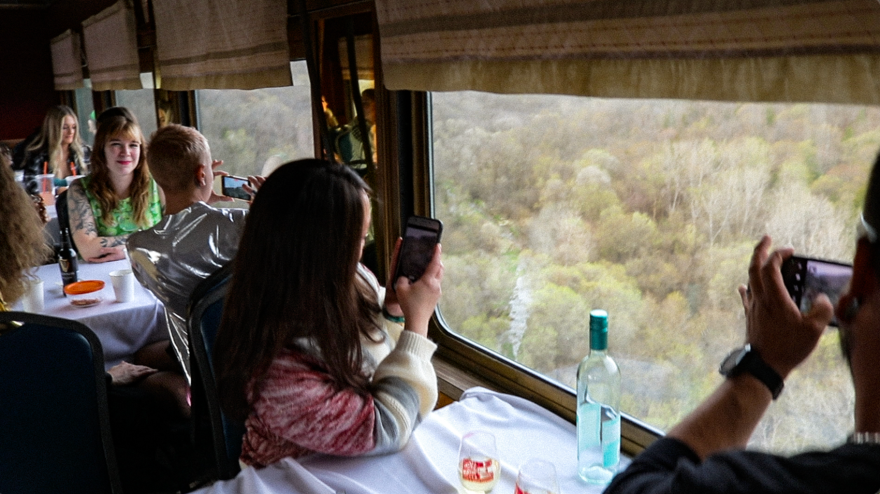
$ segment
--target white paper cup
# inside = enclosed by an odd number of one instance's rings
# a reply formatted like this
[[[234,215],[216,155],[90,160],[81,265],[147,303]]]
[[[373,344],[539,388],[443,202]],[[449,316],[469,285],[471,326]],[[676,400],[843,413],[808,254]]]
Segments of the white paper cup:
[[[22,298],[22,305],[25,312],[34,313],[41,313],[44,309],[44,285],[43,280],[37,278],[31,279],[26,282],[27,290]]]
[[[122,303],[133,301],[134,296],[134,276],[131,269],[123,269],[110,272],[111,281],[117,302]]]
[[[71,176],[65,177],[68,187],[72,184],[73,181],[83,177],[86,175],[73,175]]]

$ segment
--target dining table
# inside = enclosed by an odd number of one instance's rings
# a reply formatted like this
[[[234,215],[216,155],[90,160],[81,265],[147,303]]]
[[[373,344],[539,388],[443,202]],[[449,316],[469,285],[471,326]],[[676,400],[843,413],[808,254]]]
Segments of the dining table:
[[[523,398],[478,387],[466,390],[459,400],[434,411],[415,429],[407,445],[397,453],[376,456],[342,457],[317,454],[297,459],[286,458],[263,468],[245,467],[234,479],[218,482],[194,492],[200,494],[229,494],[245,492],[252,494],[451,494],[468,493],[461,484],[458,471],[459,447],[462,436],[471,431],[487,431],[494,435],[501,468],[499,481],[492,490],[491,494],[514,494],[516,478],[520,466],[532,458],[551,462],[555,468],[560,494],[600,494],[605,486],[588,484],[577,476],[576,428],[574,424]],[[621,469],[627,466],[631,460],[621,456]]]
[[[105,370],[125,360],[130,362],[135,352],[147,345],[169,338],[164,315],[164,305],[138,283],[134,282],[134,297],[129,302],[117,302],[110,278],[110,272],[123,269],[131,269],[129,260],[123,260],[101,263],[88,263],[81,260],[78,264],[78,280],[100,280],[106,284],[96,295],[102,299],[96,305],[85,307],[73,305],[63,293],[60,268],[57,263],[44,265],[36,269],[32,274],[43,280],[44,307],[40,314],[73,320],[83,323],[95,333],[103,347]],[[13,307],[14,310],[24,310],[19,300]]]

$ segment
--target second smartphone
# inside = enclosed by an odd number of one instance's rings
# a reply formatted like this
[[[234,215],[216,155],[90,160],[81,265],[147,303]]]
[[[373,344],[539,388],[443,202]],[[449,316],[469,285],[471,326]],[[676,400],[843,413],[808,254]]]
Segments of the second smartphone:
[[[413,216],[408,219],[402,242],[401,248],[398,257],[396,270],[393,280],[397,280],[401,276],[407,277],[412,283],[421,277],[432,260],[435,247],[440,241],[442,233],[442,221],[432,218],[417,216]]]
[[[842,263],[798,256],[793,256],[783,262],[781,269],[784,283],[792,299],[802,312],[808,312],[812,305],[812,300],[820,293],[826,294],[834,307],[847,288],[852,275],[852,266]],[[838,323],[835,315],[828,324],[837,327]]]
[[[247,178],[232,176],[222,176],[222,191],[223,195],[234,198],[241,199],[248,201],[252,199],[251,195],[243,189],[243,186],[249,184],[249,182]]]

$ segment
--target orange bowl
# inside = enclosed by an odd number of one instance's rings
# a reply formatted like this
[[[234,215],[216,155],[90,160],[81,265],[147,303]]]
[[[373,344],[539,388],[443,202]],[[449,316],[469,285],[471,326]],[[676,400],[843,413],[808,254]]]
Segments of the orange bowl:
[[[64,286],[64,292],[68,295],[83,295],[92,293],[100,290],[104,288],[106,282],[99,280],[85,280],[72,283]]]
[[[70,300],[70,305],[77,308],[91,307],[101,302],[102,298],[99,291],[105,287],[105,282],[100,280],[84,280],[66,285],[63,290]]]

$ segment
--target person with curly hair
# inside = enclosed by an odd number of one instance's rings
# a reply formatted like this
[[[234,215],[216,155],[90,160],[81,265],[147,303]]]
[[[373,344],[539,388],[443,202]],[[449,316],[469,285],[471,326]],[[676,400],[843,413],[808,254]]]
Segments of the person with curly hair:
[[[13,172],[5,154],[0,153],[0,195],[3,199],[0,203],[0,256],[3,260],[0,264],[0,311],[5,311],[26,292],[27,270],[43,264],[51,253],[42,232],[42,223],[32,201],[21,187],[15,181]]]
[[[104,262],[125,259],[125,243],[131,233],[151,227],[161,219],[164,200],[162,193],[148,170],[143,149],[145,142],[142,132],[136,120],[120,115],[104,119],[102,114],[95,139],[95,152],[92,158],[92,174],[72,182],[67,198],[73,239],[81,256],[89,262]]]

